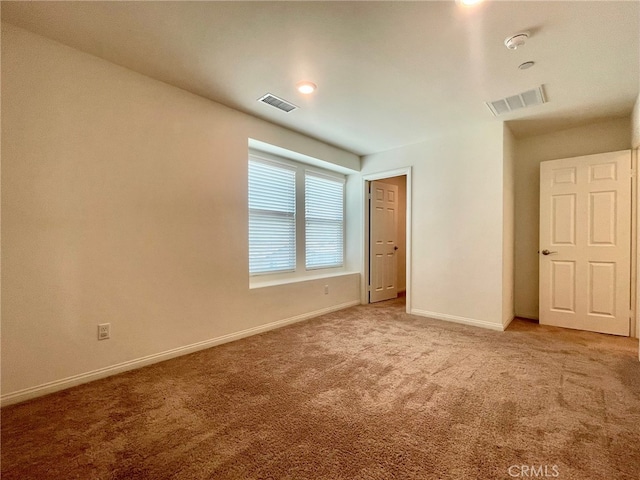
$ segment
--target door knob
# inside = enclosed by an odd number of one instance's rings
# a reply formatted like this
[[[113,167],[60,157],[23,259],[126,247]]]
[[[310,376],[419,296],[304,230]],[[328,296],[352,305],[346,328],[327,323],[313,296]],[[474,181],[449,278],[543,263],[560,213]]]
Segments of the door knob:
[[[544,250],[543,249],[541,253],[546,256],[547,255],[559,253],[556,251],[550,251],[547,249]]]

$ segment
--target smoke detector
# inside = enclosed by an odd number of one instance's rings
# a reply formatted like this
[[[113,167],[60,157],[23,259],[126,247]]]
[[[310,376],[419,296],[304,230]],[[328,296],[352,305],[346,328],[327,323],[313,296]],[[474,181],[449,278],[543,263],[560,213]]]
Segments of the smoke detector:
[[[529,69],[535,65],[535,62],[533,61],[528,61],[523,63],[518,66],[518,69],[523,70]]]
[[[504,43],[507,48],[511,50],[515,50],[519,47],[523,46],[529,37],[529,32],[521,32],[506,38]]]

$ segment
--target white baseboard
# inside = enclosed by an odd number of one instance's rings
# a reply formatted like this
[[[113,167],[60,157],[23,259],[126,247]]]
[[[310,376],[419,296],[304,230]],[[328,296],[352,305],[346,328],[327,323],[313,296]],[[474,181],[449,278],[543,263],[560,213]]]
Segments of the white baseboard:
[[[496,323],[475,319],[433,312],[416,309],[412,309],[411,314],[430,318],[440,320],[448,321],[462,324],[484,328],[498,331],[502,331],[507,327],[501,323]]]
[[[505,320],[503,320],[503,324],[502,329],[503,331],[507,329],[511,322],[514,320],[515,316],[513,315],[512,315]]]
[[[0,406],[5,406],[17,403],[89,382],[170,359],[222,344],[230,342],[319,316],[361,304],[356,300],[314,311],[277,321],[200,342],[132,360],[84,373],[13,392],[0,396]]]

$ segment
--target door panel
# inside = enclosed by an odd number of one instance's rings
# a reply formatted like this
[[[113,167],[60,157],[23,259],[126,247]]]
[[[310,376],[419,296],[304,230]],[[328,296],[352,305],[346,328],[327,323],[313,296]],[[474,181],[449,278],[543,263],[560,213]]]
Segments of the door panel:
[[[552,222],[553,244],[558,245],[562,244],[567,245],[575,245],[576,215],[575,207],[576,203],[576,197],[573,193],[568,195],[556,195],[552,197],[552,213],[553,217]]]
[[[621,335],[629,335],[630,281],[630,185],[630,151],[625,151],[550,161],[541,163],[540,192],[540,323]]]
[[[576,167],[570,167],[568,168],[557,168],[553,169],[553,185],[568,184],[576,184]]]
[[[372,181],[370,185],[371,196],[370,217],[370,299],[371,303],[397,297],[397,239],[398,207],[398,187],[379,181]]]
[[[611,317],[615,317],[615,287],[616,273],[615,263],[607,262],[589,262],[589,314],[606,316]]]
[[[555,311],[575,312],[575,288],[576,284],[575,273],[575,262],[565,261],[552,261],[552,281],[551,285],[552,293],[552,303],[551,308]]]
[[[615,237],[616,233],[616,191],[606,191],[604,192],[594,192],[590,193],[589,202],[589,246],[594,246],[598,245],[615,247],[616,241]]]

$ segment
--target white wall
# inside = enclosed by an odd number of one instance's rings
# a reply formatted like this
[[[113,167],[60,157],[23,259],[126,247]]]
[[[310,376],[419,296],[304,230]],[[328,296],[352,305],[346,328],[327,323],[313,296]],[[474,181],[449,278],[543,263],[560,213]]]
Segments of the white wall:
[[[428,141],[364,157],[362,174],[370,174],[412,166],[412,252],[411,305],[413,313],[498,329],[502,329],[503,310],[503,125],[496,121],[490,121],[484,124],[469,126],[461,125],[458,130],[435,136]]]
[[[503,140],[504,167],[503,176],[503,324],[506,325],[512,321],[515,315],[514,292],[515,244],[515,139],[509,127],[505,123],[504,127]]]
[[[249,290],[247,254],[247,141],[250,137],[356,170],[361,160],[356,156],[251,117],[9,25],[2,24],[2,391],[5,404],[164,357],[232,337],[239,332],[254,332],[275,321],[292,320],[359,302],[359,274],[286,285]],[[347,227],[348,265],[359,265],[362,236],[353,224]],[[96,325],[111,322],[111,340],[97,342]],[[347,189],[348,200],[359,196],[361,184],[350,179]],[[323,285],[330,284],[330,295],[324,295]]]
[[[630,118],[626,118],[616,118],[593,124],[569,129],[548,134],[516,139],[515,186],[515,310],[516,316],[538,319],[538,277],[539,209],[539,165],[541,161],[629,149]]]

